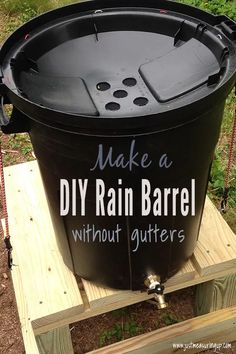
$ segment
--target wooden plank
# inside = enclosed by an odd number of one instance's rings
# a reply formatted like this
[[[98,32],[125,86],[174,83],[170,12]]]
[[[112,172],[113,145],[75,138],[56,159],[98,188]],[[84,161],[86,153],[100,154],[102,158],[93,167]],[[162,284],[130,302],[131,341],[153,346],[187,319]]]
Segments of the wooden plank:
[[[236,306],[236,274],[232,274],[225,277],[219,278],[206,283],[200,284],[197,287],[196,295],[195,299],[196,303],[195,306],[196,314],[199,315],[225,308],[232,306]]]
[[[143,297],[144,293],[139,292],[141,291],[136,291],[132,292],[128,290],[126,291],[122,291],[100,287],[96,285],[91,282],[84,280],[82,280],[85,291],[91,308],[97,308],[112,304],[118,301],[126,302],[126,306],[128,304],[139,302],[135,300],[139,297]],[[167,287],[178,285],[195,278],[196,272],[190,259],[181,270],[177,274],[167,281],[166,286]],[[151,296],[145,295],[148,300]]]
[[[12,272],[12,278],[14,286],[16,300],[19,316],[21,327],[22,334],[25,348],[25,354],[39,354],[39,353],[35,338],[34,333],[28,311],[28,307],[26,299],[28,294],[25,294],[23,289],[21,273],[19,267],[15,266]],[[16,264],[18,264],[18,260],[15,254],[14,260]]]
[[[113,302],[112,304],[108,304],[99,308],[91,308],[87,307],[83,313],[80,313],[66,317],[61,316],[61,313],[57,318],[57,327],[63,326],[79,321],[86,319],[111,311],[127,306],[127,298],[126,300]],[[32,324],[34,331],[35,335],[37,335],[51,330],[55,328],[55,315],[52,319],[50,316],[46,316],[33,321],[32,320]],[[212,274],[202,277],[199,276],[193,280],[192,280],[166,288],[165,293],[169,293],[175,291],[191,286],[205,282],[214,278],[214,274]],[[130,292],[130,300],[129,305],[148,300],[152,299],[151,295],[149,295],[145,292],[141,293],[137,296],[132,296],[132,292]],[[215,274],[216,278],[217,277],[225,276],[225,271]],[[235,273],[235,269],[231,269],[228,274],[230,274],[230,272]]]
[[[74,354],[71,337],[70,331],[68,326],[62,328],[56,329],[52,331],[41,335],[36,337],[36,339],[39,351],[39,354]]]
[[[62,259],[56,239],[55,234],[64,242],[63,249],[67,249],[66,253],[70,255],[65,235],[50,219],[49,209],[38,168],[37,161],[6,168],[6,180],[12,240],[16,256],[21,255],[19,262],[20,270],[22,270],[22,280],[23,286],[31,295],[29,311],[34,331],[37,335],[53,329],[67,325],[73,322],[87,318],[135,303],[147,300],[152,297],[145,292],[118,291],[98,287],[84,280],[84,287],[87,293],[85,308],[73,274],[65,265]],[[183,269],[166,283],[166,293],[203,282],[235,272],[234,262],[228,262],[229,267],[216,267],[215,272],[213,265],[210,273],[201,277],[195,270],[190,260]],[[206,214],[208,209],[212,207],[209,200],[206,204]],[[200,264],[199,257],[194,257],[194,263]],[[199,237],[209,237],[203,233]],[[28,257],[21,257],[25,253]],[[18,207],[23,204],[23,208]],[[205,232],[209,232],[205,227]]]
[[[184,349],[176,349],[172,344],[189,344],[193,342],[202,343],[207,343],[211,342],[224,343],[236,340],[236,307],[232,307],[227,309],[221,310],[205,315],[201,316],[170,326],[142,335],[119,342],[107,347],[96,350],[90,353],[97,354],[120,354],[125,353],[134,354],[154,354],[159,353],[163,354],[180,353],[184,352]],[[199,353],[199,348],[189,350],[193,353]]]
[[[107,288],[105,288],[98,286],[91,282],[84,280],[82,280],[83,284],[88,300],[89,304],[91,308],[97,308],[112,304],[113,303],[117,301],[129,300],[128,299],[131,292],[128,290],[118,290]],[[138,294],[141,292],[133,292]]]
[[[205,275],[229,269],[236,268],[236,239],[235,235],[216,208],[207,197],[203,217],[198,243],[192,259],[196,269],[200,275]]]
[[[166,293],[172,288],[181,284],[192,280],[196,280],[196,282],[191,282],[192,285],[197,284],[199,280],[199,275],[208,275],[212,274],[213,278],[218,273],[224,272],[226,274],[236,268],[236,237],[223,218],[208,198],[206,198],[206,203],[198,243],[191,261],[188,262],[182,270],[166,282]],[[92,309],[116,301],[117,297],[120,297],[124,301],[126,297],[128,302],[133,302],[132,297],[135,296],[135,297],[139,296],[140,292],[134,292],[132,293],[128,291],[122,292],[108,289],[104,289],[93,284],[90,282],[82,281]]]
[[[193,265],[191,260],[189,260],[183,267],[179,272],[169,279],[167,281],[165,284],[166,289],[167,289],[176,285],[178,285],[181,283],[185,283],[185,282],[193,280],[197,275],[197,273]]]
[[[21,279],[21,285],[24,295],[27,299],[27,312],[31,320],[37,319],[49,315],[56,318],[60,315],[65,317],[82,312],[84,308],[83,302],[74,275],[65,265],[58,248],[52,223],[49,216],[49,210],[45,194],[36,162],[32,162],[9,167],[5,169],[6,190],[9,215],[9,222],[11,237],[13,248],[13,257],[14,263],[17,263],[17,267],[13,267],[13,278],[14,286],[17,287],[17,278]],[[20,312],[24,304],[19,301],[18,306]],[[20,291],[16,288],[16,292]]]

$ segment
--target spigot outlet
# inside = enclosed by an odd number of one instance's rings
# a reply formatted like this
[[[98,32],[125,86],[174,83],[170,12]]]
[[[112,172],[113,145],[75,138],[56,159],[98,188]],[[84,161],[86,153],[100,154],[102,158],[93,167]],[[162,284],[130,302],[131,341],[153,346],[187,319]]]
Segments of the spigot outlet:
[[[169,305],[165,302],[164,293],[163,295],[164,289],[164,284],[163,286],[160,282],[160,277],[156,275],[150,275],[145,279],[144,283],[148,289],[148,291],[147,289],[148,294],[153,294],[154,296],[154,298],[157,303],[158,310],[159,309],[163,309],[167,307]]]
[[[165,300],[165,299],[164,295],[162,295],[154,294],[154,298],[157,303],[157,304],[158,309],[163,309],[168,307],[168,303]]]

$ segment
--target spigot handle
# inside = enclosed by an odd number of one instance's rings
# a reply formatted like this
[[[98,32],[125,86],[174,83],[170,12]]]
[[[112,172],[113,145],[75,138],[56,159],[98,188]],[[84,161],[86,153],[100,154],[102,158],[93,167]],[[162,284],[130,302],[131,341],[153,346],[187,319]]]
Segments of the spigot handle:
[[[148,294],[152,294],[163,295],[164,290],[164,286],[161,284],[157,284],[153,289],[149,289],[148,292]]]

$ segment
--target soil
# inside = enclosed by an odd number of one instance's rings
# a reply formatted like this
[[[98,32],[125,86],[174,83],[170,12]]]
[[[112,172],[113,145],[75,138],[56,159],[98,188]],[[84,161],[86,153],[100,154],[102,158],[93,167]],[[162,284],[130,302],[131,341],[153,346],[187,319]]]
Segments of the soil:
[[[168,303],[168,308],[164,310],[158,310],[156,306],[148,302],[144,302],[92,318],[88,320],[79,322],[71,325],[71,331],[75,354],[82,354],[100,347],[108,345],[121,340],[129,338],[135,335],[139,335],[145,333],[194,317],[193,308],[195,287],[191,287],[165,296]]]
[[[20,326],[18,315],[12,283],[11,279],[11,275],[8,269],[7,264],[7,256],[3,241],[3,235],[1,231],[0,244],[0,354],[24,354],[24,349]]]

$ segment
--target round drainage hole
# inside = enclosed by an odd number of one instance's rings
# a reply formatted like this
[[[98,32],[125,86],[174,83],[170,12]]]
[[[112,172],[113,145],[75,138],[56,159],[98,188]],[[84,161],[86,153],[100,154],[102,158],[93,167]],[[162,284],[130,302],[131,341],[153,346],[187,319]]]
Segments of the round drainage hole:
[[[123,84],[126,86],[127,86],[131,87],[136,85],[137,84],[137,80],[134,78],[127,78],[123,80]]]
[[[105,108],[107,109],[105,110],[115,111],[120,109],[120,105],[118,103],[114,102],[108,102],[110,103],[106,104]]]
[[[111,86],[110,85],[108,82],[102,82],[98,83],[96,87],[97,89],[97,90],[101,91],[105,91],[109,89],[110,89]]]
[[[144,97],[139,97],[137,98],[133,101],[135,105],[139,106],[143,106],[147,105],[148,101],[148,99]]]
[[[123,90],[118,90],[114,92],[113,95],[114,97],[119,98],[124,98],[128,96],[128,95],[127,91]]]

